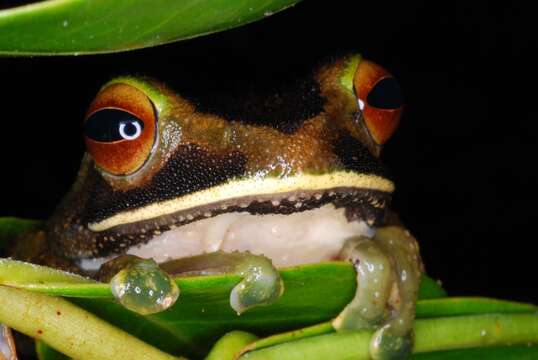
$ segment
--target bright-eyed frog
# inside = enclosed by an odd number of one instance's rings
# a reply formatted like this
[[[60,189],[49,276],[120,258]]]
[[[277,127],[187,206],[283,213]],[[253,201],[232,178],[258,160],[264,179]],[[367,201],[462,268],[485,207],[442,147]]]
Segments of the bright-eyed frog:
[[[371,344],[372,357],[378,359],[404,359],[412,347],[412,326],[417,292],[422,268],[416,241],[397,221],[387,208],[395,185],[378,159],[383,145],[395,131],[404,106],[398,82],[382,67],[356,54],[329,62],[291,88],[275,90],[273,95],[260,97],[250,93],[243,98],[215,99],[206,105],[178,94],[153,79],[124,77],[114,79],[103,86],[90,106],[84,121],[84,134],[87,149],[76,182],[39,236],[20,243],[14,253],[20,258],[86,273],[96,272],[103,263],[112,260],[103,268],[120,270],[121,266],[141,258],[152,258],[165,269],[200,273],[235,271],[247,276],[267,265],[281,267],[338,259],[350,260],[356,268],[358,284],[355,297],[332,323],[338,331],[376,329]],[[252,284],[268,287],[278,296],[282,289],[278,276],[250,276]],[[33,244],[31,251],[20,244]]]

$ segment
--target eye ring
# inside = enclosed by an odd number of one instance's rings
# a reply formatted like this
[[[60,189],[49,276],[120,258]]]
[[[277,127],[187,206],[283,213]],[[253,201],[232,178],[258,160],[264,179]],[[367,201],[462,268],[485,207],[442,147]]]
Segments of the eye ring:
[[[399,124],[404,105],[400,87],[396,79],[384,68],[368,60],[362,60],[357,67],[353,81],[354,92],[357,97],[357,104],[367,129],[373,141],[378,145],[382,145],[388,141],[395,131]]]
[[[117,176],[123,176],[132,174],[142,168],[151,156],[154,150],[158,135],[158,114],[152,101],[143,91],[132,85],[118,82],[110,84],[100,91],[88,109],[84,124],[84,137],[87,150],[97,167],[103,172]]]

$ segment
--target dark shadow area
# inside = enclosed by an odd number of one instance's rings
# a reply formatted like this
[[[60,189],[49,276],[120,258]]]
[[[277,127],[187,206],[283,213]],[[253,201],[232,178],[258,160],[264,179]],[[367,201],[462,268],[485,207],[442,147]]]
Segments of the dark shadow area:
[[[0,10],[2,10],[21,6],[30,4],[35,3],[41,2],[42,1],[28,0],[3,0],[0,4]]]

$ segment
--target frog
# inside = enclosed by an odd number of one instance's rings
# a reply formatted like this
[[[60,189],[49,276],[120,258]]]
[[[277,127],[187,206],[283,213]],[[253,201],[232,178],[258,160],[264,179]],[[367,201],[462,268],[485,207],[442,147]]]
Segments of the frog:
[[[405,359],[411,351],[413,342],[412,327],[419,284],[423,269],[417,241],[389,208],[395,185],[389,171],[380,160],[382,149],[398,127],[404,106],[401,88],[391,72],[356,53],[325,61],[303,79],[295,79],[288,86],[263,96],[248,92],[243,98],[231,98],[225,94],[204,104],[150,77],[123,76],[112,79],[101,88],[87,110],[83,123],[83,131],[86,148],[76,180],[41,232],[18,242],[12,254],[19,259],[109,279],[122,268],[149,259],[171,273],[201,274],[234,272],[248,277],[248,285],[235,289],[235,307],[239,313],[253,304],[269,303],[278,298],[285,289],[276,269],[325,261],[342,260],[351,262],[356,272],[357,284],[355,296],[332,322],[336,332],[373,330],[370,353],[373,359]],[[252,299],[252,287],[258,293],[270,294],[260,299]]]

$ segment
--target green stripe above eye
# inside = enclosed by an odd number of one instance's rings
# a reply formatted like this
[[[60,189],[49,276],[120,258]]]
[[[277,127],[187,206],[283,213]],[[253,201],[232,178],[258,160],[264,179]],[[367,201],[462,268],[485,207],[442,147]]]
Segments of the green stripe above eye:
[[[362,58],[361,54],[357,54],[349,57],[341,75],[340,80],[341,85],[345,88],[351,92],[353,92],[353,81],[355,73],[360,62]]]

